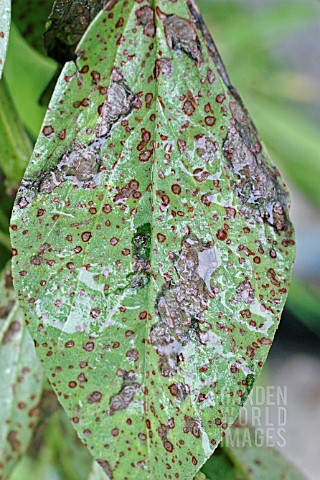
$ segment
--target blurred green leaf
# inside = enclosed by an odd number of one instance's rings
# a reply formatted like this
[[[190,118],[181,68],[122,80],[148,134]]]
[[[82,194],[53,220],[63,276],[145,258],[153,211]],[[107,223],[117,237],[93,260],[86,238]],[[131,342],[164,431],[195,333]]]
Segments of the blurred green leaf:
[[[0,5],[0,80],[1,78],[6,56],[9,36],[10,27],[11,7],[11,0],[1,0]]]
[[[262,137],[274,159],[283,167],[286,174],[315,205],[320,209],[320,162],[319,131],[311,120],[295,111],[293,107],[281,105],[261,97],[257,98],[244,94],[256,124],[261,133]]]
[[[46,111],[46,107],[39,104],[40,97],[55,74],[57,68],[55,62],[43,56],[30,47],[20,34],[17,28],[12,24],[5,72],[5,76],[10,94],[19,116],[25,127],[34,140],[37,138]]]
[[[258,439],[260,443],[258,446],[255,432],[245,428],[240,428],[232,427],[227,433],[226,438],[218,451],[218,455],[214,454],[202,469],[206,475],[208,480],[294,480],[306,480],[303,474],[283,456],[278,449],[266,445],[266,442],[259,433]]]
[[[92,466],[92,458],[86,447],[81,443],[63,409],[59,406],[57,410],[50,418],[49,421],[44,427],[39,436],[34,439],[30,449],[16,469],[11,480],[25,480],[31,478],[35,480],[88,480]],[[107,480],[106,475],[102,479]]]
[[[320,295],[319,288],[305,281],[295,277],[290,288],[287,306],[292,312],[296,318],[297,318],[317,335],[320,337]]]
[[[18,116],[8,90],[3,79],[0,83],[0,169],[4,174],[6,179],[7,187],[14,189],[18,189],[20,183],[32,151],[32,147],[31,142]]]
[[[41,366],[36,356],[34,345],[25,325],[23,315],[15,299],[10,268],[8,266],[2,273],[0,279],[0,402],[1,407],[0,426],[0,476],[2,480],[6,479],[19,459],[23,456],[28,446],[37,421],[38,411],[38,404],[41,396],[43,375]]]
[[[248,480],[243,474],[234,464],[230,459],[226,452],[223,448],[219,447],[214,454],[202,468],[201,470],[206,476],[207,480]]]
[[[12,16],[13,20],[19,29],[23,37],[27,40],[30,45],[41,53],[45,53],[44,44],[44,34],[46,22],[51,11],[53,3],[53,0],[12,0]]]

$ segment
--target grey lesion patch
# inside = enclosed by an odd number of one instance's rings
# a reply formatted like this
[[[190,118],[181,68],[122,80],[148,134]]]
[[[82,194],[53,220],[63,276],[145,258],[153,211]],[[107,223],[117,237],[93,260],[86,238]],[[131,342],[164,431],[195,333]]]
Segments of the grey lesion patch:
[[[38,186],[39,193],[48,194],[52,193],[54,189],[58,187],[66,180],[70,180],[79,186],[86,188],[95,185],[94,180],[99,171],[100,165],[100,157],[98,153],[99,150],[98,145],[92,144],[86,147],[77,149],[62,156],[58,165],[50,171],[45,173]]]
[[[202,61],[202,53],[199,39],[195,28],[192,22],[188,19],[183,18],[177,15],[168,15],[164,21],[164,25],[165,33],[168,45],[171,49],[181,51],[191,58],[199,65]]]
[[[195,341],[205,345],[208,340],[208,335],[203,328],[205,321],[205,314],[208,304],[208,297],[212,294],[210,280],[213,272],[219,267],[214,248],[212,243],[204,243],[194,235],[190,235],[183,239],[181,252],[173,260],[178,280],[164,285],[157,301],[156,310],[159,320],[153,327],[150,334],[150,342],[156,350],[160,358],[159,362],[160,370],[163,376],[175,375],[179,367],[179,363],[183,361],[183,347],[191,341]]]
[[[137,231],[133,239],[134,268],[135,272],[135,277],[134,281],[132,285],[133,288],[141,288],[149,283],[151,271],[150,259],[151,249],[151,223],[146,223],[137,229]]]
[[[270,162],[267,158],[264,152],[255,127],[248,114],[240,102],[233,99],[230,102],[230,107],[233,115],[231,128],[225,141],[223,149],[224,155],[235,175],[236,180],[233,184],[233,189],[238,196],[242,205],[241,212],[248,218],[252,216],[260,223],[266,222],[273,226],[277,232],[288,229],[290,225],[288,214],[288,206],[289,202],[288,195],[282,184],[279,180],[279,172]]]
[[[114,69],[111,76],[111,82],[108,91],[106,100],[99,108],[99,113],[102,119],[101,123],[98,126],[96,133],[97,137],[105,137],[109,135],[113,127],[121,118],[126,117],[131,113],[134,107],[135,96],[126,82],[121,73],[118,69]]]
[[[46,195],[50,194],[64,182],[68,180],[74,183],[76,187],[90,189],[95,188],[99,182],[102,163],[101,151],[107,141],[112,135],[113,128],[122,118],[126,118],[132,113],[136,96],[132,93],[123,76],[119,70],[115,68],[112,73],[110,85],[108,89],[106,101],[99,107],[98,111],[102,119],[95,132],[95,137],[93,141],[86,145],[75,144],[73,149],[62,155],[58,160],[58,164],[49,170],[45,170],[36,175],[35,179],[24,178],[18,193],[18,204],[22,209],[29,204],[35,191]]]
[[[123,287],[119,287],[115,292],[115,294],[121,294],[127,289],[142,289],[150,282],[151,268],[150,260],[151,248],[151,223],[146,223],[137,228],[132,240],[133,267],[133,271],[127,275],[127,284]]]
[[[140,26],[144,26],[143,31],[145,35],[151,38],[155,36],[156,32],[156,28],[155,15],[154,9],[149,6],[143,6],[135,12],[137,25]]]
[[[15,302],[14,300],[10,300],[8,299],[6,303],[4,305],[0,305],[0,320],[6,319],[10,313],[15,304]]]
[[[112,396],[110,400],[110,404],[109,415],[113,415],[120,411],[126,410],[133,401],[136,394],[140,388],[140,386],[135,380],[135,376],[133,371],[122,371],[122,385],[120,391],[116,395]]]
[[[256,295],[255,290],[252,286],[252,285],[248,278],[247,278],[237,286],[236,291],[236,295],[232,302],[234,304],[241,302],[241,303],[252,304],[255,302]]]

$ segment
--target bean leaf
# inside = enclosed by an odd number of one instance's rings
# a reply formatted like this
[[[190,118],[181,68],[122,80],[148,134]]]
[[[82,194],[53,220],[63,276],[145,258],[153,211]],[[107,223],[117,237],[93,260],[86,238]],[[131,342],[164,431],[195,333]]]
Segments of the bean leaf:
[[[11,10],[11,0],[2,0],[0,4],[0,78],[1,80],[3,68],[5,60],[8,43],[10,26]]]
[[[222,478],[225,480],[268,480],[271,478],[274,480],[306,480],[304,475],[293,465],[284,456],[277,448],[270,447],[265,439],[266,445],[261,445],[263,439],[260,432],[251,431],[247,428],[233,428],[229,429],[230,437],[229,435],[230,442],[223,442],[222,447],[218,449],[214,456],[212,456],[203,469],[208,480],[216,480]]]
[[[79,45],[77,67],[69,62],[61,74],[31,161],[18,194],[12,222],[15,286],[40,356],[60,400],[80,436],[111,480],[160,478],[191,479],[216,448],[228,427],[233,423],[267,357],[286,297],[294,253],[293,231],[288,215],[288,194],[278,172],[270,160],[237,93],[231,85],[214,44],[193,1],[168,2],[163,0],[151,2],[110,1],[88,30]]]
[[[17,462],[22,456],[28,447],[32,433],[37,421],[38,405],[42,390],[42,368],[36,356],[33,342],[25,325],[22,312],[15,299],[10,268],[8,267],[1,273],[0,284],[0,375],[1,380],[0,399],[1,408],[0,427],[0,480],[6,479]]]

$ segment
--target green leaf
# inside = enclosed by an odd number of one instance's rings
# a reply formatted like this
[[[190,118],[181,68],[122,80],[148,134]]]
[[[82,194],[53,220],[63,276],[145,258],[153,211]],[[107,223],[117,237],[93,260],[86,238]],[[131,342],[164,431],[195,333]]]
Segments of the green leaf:
[[[39,424],[28,452],[15,470],[11,480],[24,480],[29,477],[35,480],[87,480],[90,470],[92,462],[92,458],[86,448],[80,441],[61,406],[53,413],[51,409],[55,407],[56,396],[50,389],[41,401],[40,408],[40,417],[44,414],[48,407],[47,403],[49,402],[49,409],[47,417],[39,419]]]
[[[35,353],[33,342],[25,326],[22,313],[15,299],[10,269],[9,267],[1,274],[0,283],[0,375],[1,380],[0,401],[1,408],[0,427],[0,480],[6,479],[19,459],[22,457],[28,446],[37,421],[38,405],[42,390],[42,369]]]
[[[227,435],[227,439],[205,465],[202,469],[208,480],[271,480],[306,480],[303,474],[283,456],[278,448],[262,445],[257,446],[256,436],[255,432],[245,428],[231,428]],[[259,433],[259,442],[264,442]]]
[[[319,288],[308,283],[304,280],[295,277],[291,287],[287,306],[292,311],[293,315],[320,337],[320,296]]]
[[[8,189],[17,189],[23,176],[27,163],[30,158],[32,151],[31,143],[17,114],[9,93],[3,80],[0,83],[0,170],[5,174]]]
[[[224,453],[233,464],[237,474],[234,478],[234,480],[268,480],[272,477],[272,480],[305,480],[304,475],[283,456],[278,449],[263,444],[261,434],[257,435],[262,445],[257,445],[256,435],[254,431],[249,431],[249,429],[235,428],[230,429],[231,436],[222,449]],[[214,457],[211,458],[211,464],[214,471]],[[209,480],[222,477],[216,477],[213,475]]]
[[[3,68],[6,56],[10,28],[11,8],[11,0],[1,0],[0,7],[0,78],[1,80]]]
[[[44,38],[45,26],[53,5],[53,0],[12,0],[12,16],[13,20],[19,29],[21,33],[31,46],[40,52],[45,54],[44,43]]]
[[[228,456],[228,452],[223,448],[219,447],[211,458],[207,462],[202,468],[202,471],[205,473],[207,480],[249,480],[243,475],[243,471],[238,469]]]
[[[17,112],[26,129],[35,140],[38,137],[41,125],[47,108],[39,104],[40,98],[56,71],[56,63],[40,54],[29,46],[13,23],[11,27],[10,39],[6,63],[5,76],[8,88]]]
[[[79,46],[78,73],[73,63],[67,64],[62,73],[16,202],[12,223],[12,239],[15,250],[14,274],[17,293],[50,380],[79,435],[112,480],[162,478],[167,474],[185,480],[192,478],[216,448],[226,428],[233,423],[267,357],[286,297],[294,251],[293,231],[288,216],[288,196],[280,176],[264,150],[249,117],[229,80],[213,43],[193,2],[153,2],[153,7],[130,1],[110,2],[87,31]]]

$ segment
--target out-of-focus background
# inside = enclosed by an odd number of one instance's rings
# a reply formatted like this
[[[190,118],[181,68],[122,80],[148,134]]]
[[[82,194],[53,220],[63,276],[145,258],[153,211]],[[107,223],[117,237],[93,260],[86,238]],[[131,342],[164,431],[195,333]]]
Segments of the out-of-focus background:
[[[282,389],[287,386],[287,414],[284,438],[287,444],[281,451],[295,463],[310,480],[319,480],[320,436],[320,226],[320,3],[314,0],[198,0],[199,5],[223,59],[232,82],[238,89],[257,126],[261,136],[286,180],[292,195],[291,215],[296,229],[297,245],[297,254],[292,287],[284,315],[261,380],[262,384]],[[276,405],[271,411],[271,416],[277,414]]]
[[[320,436],[320,253],[320,37],[320,3],[316,0],[198,0],[201,10],[220,52],[232,81],[239,91],[257,126],[262,138],[285,178],[292,193],[292,217],[295,225],[297,238],[297,257],[291,291],[283,319],[260,382],[263,386],[287,388],[286,422],[284,435],[286,445],[282,450],[305,474],[309,480],[319,480]],[[45,111],[45,106],[38,105],[38,100],[56,70],[55,63],[29,47],[17,29],[12,26],[5,75],[13,100],[25,127],[33,140],[37,137]],[[23,480],[28,477],[58,479],[55,469],[35,472],[31,459],[23,461],[14,473],[13,480]],[[0,265],[3,266],[10,256],[10,246],[1,243]],[[69,460],[52,457],[43,453],[43,463],[60,464]],[[12,200],[0,194],[0,200],[10,212]],[[62,440],[61,434],[50,430],[51,438],[59,445]],[[5,218],[0,218],[0,236],[7,227]],[[76,476],[76,466],[69,464],[70,478]],[[275,407],[270,415],[278,414]],[[76,457],[74,451],[70,458]]]

